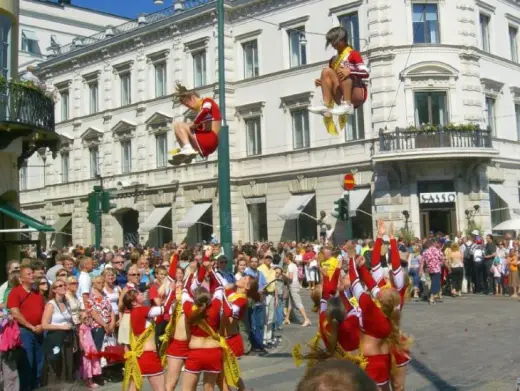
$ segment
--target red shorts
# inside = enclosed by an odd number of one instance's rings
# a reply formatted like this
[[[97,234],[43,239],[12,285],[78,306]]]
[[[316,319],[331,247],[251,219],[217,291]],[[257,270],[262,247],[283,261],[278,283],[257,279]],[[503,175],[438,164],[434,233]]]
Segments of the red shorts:
[[[236,358],[240,358],[240,357],[244,356],[244,349],[243,342],[242,338],[240,334],[235,334],[237,335],[230,336],[226,338],[226,341],[229,347],[234,354]]]
[[[391,353],[395,360],[396,366],[399,367],[407,365],[411,360],[409,350],[400,351],[402,350],[396,350],[395,348],[391,348]]]
[[[196,138],[199,145],[200,151],[203,157],[206,157],[213,153],[218,147],[218,136],[215,132],[211,130],[207,131],[201,131],[195,130],[194,133]]]
[[[368,97],[368,93],[367,88],[365,85],[362,85],[361,88],[363,88],[363,101],[361,105],[355,106],[353,107],[356,108],[361,107],[366,101]]]
[[[168,357],[185,360],[188,356],[189,348],[189,341],[183,341],[175,340],[176,339],[172,340],[167,348],[166,352],[166,356]]]
[[[391,364],[391,358],[390,354],[385,354],[383,355],[366,356],[367,362],[368,362],[365,371],[370,378],[379,386],[381,386],[389,382],[390,378]]]
[[[153,376],[163,374],[164,370],[162,365],[161,360],[157,352],[153,351],[146,351],[138,358],[138,362],[142,376]]]
[[[190,349],[188,355],[187,359],[185,363],[185,371],[193,373],[207,372],[212,373],[220,373],[222,370],[222,352],[221,348],[205,348],[203,349]]]

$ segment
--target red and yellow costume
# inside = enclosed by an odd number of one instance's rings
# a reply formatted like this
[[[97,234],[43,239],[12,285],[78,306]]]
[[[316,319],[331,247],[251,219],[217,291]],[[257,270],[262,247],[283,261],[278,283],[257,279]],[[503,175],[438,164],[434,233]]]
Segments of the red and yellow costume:
[[[357,51],[349,47],[347,47],[340,55],[336,54],[329,61],[329,66],[336,71],[340,66],[349,69],[354,82],[354,87],[363,88],[364,94],[364,98],[363,103],[367,100],[368,96],[367,87],[364,80],[369,77],[368,69],[362,58],[361,54]],[[337,57],[341,56],[341,58]]]
[[[201,155],[204,157],[208,156],[218,148],[218,135],[210,129],[208,131],[204,123],[216,121],[221,121],[221,115],[219,107],[213,99],[209,98],[203,98],[201,100],[199,112],[193,123],[195,127],[193,131],[199,146]]]
[[[225,299],[223,303],[224,316],[238,320],[242,319],[245,315],[248,304],[248,299],[246,295],[241,293],[237,293],[236,289],[227,289],[225,292]],[[226,340],[229,347],[237,359],[245,355],[242,337],[238,332],[234,334],[225,336]]]

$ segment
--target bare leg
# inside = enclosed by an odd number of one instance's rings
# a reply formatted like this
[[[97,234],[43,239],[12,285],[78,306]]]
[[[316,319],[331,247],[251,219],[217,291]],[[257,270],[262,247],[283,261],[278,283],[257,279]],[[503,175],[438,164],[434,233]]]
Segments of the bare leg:
[[[323,100],[325,104],[329,104],[334,100],[338,105],[341,100],[341,92],[339,88],[339,80],[337,74],[331,68],[327,67],[322,70],[321,77],[322,84],[321,84]]]
[[[391,391],[390,386],[389,382],[388,384],[387,382],[386,384],[382,386],[378,386],[378,389],[381,391]]]
[[[148,378],[150,383],[152,387],[153,391],[165,391],[165,378],[164,374],[163,374],[155,376],[149,377]]]
[[[217,382],[217,378],[219,374],[205,372],[203,376],[203,390],[206,391],[214,391],[216,382]]]
[[[138,391],[136,387],[134,382],[132,381],[130,381],[129,388],[128,386],[128,391]],[[127,391],[127,390],[123,390],[126,391]]]
[[[190,135],[191,133],[189,124],[182,122],[174,122],[172,126],[173,126],[174,133],[178,143],[181,148],[190,143]]]
[[[405,387],[405,381],[407,370],[407,365],[403,365],[405,366],[397,367],[394,374],[393,372],[392,374],[391,381],[392,391],[404,391]]]
[[[343,96],[345,102],[349,104],[353,103],[352,102],[352,92],[353,82],[352,78],[348,78],[340,82],[340,86]]]
[[[182,366],[184,361],[179,359],[167,357],[167,370],[166,387],[166,391],[174,391],[178,383],[181,374]]]
[[[221,372],[218,376],[217,380],[217,384],[220,390],[223,391],[228,391],[230,390],[226,383],[225,378],[223,372]]]
[[[196,391],[197,385],[199,379],[200,373],[197,374],[188,372],[184,372],[182,379],[182,388],[181,386],[182,391]]]

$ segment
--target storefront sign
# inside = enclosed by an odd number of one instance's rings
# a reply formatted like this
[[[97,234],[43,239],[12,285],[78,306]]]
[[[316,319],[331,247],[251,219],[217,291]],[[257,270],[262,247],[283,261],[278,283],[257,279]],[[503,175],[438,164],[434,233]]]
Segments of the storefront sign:
[[[436,192],[432,193],[420,193],[420,203],[426,204],[443,203],[452,203],[456,202],[456,192]]]

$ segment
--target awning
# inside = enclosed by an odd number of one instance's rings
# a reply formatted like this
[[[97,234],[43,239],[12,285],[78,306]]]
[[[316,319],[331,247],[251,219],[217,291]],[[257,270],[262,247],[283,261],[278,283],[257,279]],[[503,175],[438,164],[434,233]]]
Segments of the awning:
[[[56,233],[58,233],[62,232],[66,225],[71,221],[72,217],[73,216],[68,215],[66,216],[60,216],[58,220],[54,225],[53,227]]]
[[[27,39],[29,40],[38,41],[38,38],[34,31],[26,30],[22,30],[22,36]]]
[[[140,225],[139,232],[149,232],[156,228],[164,217],[171,211],[170,205],[165,207],[156,207],[152,212],[147,218],[144,223]]]
[[[517,199],[517,193],[513,194],[511,191],[506,189],[503,185],[497,184],[489,184],[490,189],[494,192],[508,205],[508,209],[514,213],[520,215],[520,205]]]
[[[11,206],[7,204],[0,204],[0,213],[4,214],[18,221],[23,224],[40,232],[53,232],[54,228],[43,223],[27,215]]]
[[[266,197],[254,197],[250,198],[245,198],[246,204],[249,205],[266,203]]]
[[[183,218],[178,225],[181,228],[189,228],[198,222],[207,210],[212,206],[212,202],[202,203],[194,204]]]
[[[313,198],[315,196],[314,192],[309,194],[304,194],[292,195],[285,205],[277,215],[283,220],[292,220],[297,219],[307,205]]]
[[[359,189],[355,189],[351,191],[350,190],[349,209],[349,213],[350,217],[354,217],[356,216],[356,212],[364,201],[370,192],[370,189],[366,188],[363,188]]]
[[[493,227],[493,231],[516,231],[520,230],[520,218],[514,218],[516,219],[507,220]]]

